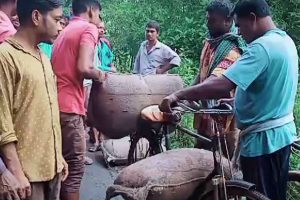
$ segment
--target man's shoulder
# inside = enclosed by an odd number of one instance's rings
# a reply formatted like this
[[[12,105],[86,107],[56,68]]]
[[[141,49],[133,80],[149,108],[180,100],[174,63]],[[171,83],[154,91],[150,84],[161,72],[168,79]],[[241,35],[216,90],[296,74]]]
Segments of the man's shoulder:
[[[17,51],[17,49],[15,48],[10,44],[6,41],[0,44],[0,59],[4,57],[10,58],[14,57]]]
[[[140,45],[140,47],[145,47],[147,43],[147,40],[143,41]]]
[[[158,47],[163,48],[161,49],[171,50],[171,47],[159,41],[158,42]]]

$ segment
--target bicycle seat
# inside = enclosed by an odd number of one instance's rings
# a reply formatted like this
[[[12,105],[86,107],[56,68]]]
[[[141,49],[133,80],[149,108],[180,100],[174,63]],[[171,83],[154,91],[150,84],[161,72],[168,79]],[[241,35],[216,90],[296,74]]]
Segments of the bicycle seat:
[[[152,105],[145,108],[141,111],[141,118],[147,121],[161,123],[178,123],[181,119],[181,113],[178,111],[176,111],[172,113],[167,113],[161,112],[158,105]]]

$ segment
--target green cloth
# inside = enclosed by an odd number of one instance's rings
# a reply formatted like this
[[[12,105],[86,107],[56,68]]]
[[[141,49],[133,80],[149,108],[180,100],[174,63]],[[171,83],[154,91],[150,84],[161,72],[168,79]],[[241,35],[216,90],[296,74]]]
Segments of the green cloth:
[[[100,59],[101,66],[98,66],[98,68],[104,71],[111,71],[111,65],[113,61],[114,57],[114,55],[112,51],[106,43],[102,41],[101,40],[99,45],[97,45],[98,54],[98,58]]]
[[[211,39],[211,42],[218,42],[219,39],[220,43],[217,47],[216,52],[215,52],[212,64],[209,70],[209,74],[211,74],[214,69],[223,61],[233,48],[239,48],[242,54],[247,46],[245,42],[240,36],[233,33],[229,33],[216,39]],[[213,41],[216,40],[218,41]]]
[[[39,46],[39,47],[48,58],[51,59],[52,56],[53,44],[44,43],[40,43]]]

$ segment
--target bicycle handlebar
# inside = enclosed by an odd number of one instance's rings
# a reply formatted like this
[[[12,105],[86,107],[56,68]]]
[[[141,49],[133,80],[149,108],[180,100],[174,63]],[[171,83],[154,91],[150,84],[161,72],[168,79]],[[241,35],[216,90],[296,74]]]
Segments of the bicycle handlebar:
[[[212,108],[199,109],[195,109],[187,105],[182,102],[178,102],[177,105],[179,106],[174,108],[173,107],[174,111],[179,111],[183,113],[203,114],[207,114],[224,115],[232,115],[234,112],[232,106],[228,104],[224,103]]]

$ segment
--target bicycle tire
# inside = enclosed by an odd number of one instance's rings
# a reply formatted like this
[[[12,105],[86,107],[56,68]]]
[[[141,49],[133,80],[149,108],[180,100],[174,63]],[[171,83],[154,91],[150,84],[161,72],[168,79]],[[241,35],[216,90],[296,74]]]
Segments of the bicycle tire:
[[[239,197],[244,197],[248,200],[270,200],[270,199],[261,193],[254,189],[249,189],[245,188],[242,186],[234,185],[236,186],[231,186],[227,185],[226,187],[228,199],[231,200],[232,198]],[[211,191],[202,198],[199,200],[213,200],[213,191]],[[236,198],[239,199],[241,198]]]
[[[128,165],[130,165],[138,161],[135,157],[135,153],[139,140],[143,138],[144,137],[138,137],[132,136],[134,137],[131,142],[128,154]],[[152,156],[163,152],[163,148],[162,148],[161,144],[158,143],[158,141],[153,140],[146,138],[147,139],[149,143],[148,156]]]
[[[134,154],[135,154],[136,147],[138,142],[141,138],[142,137],[131,136],[134,138],[131,141],[129,150],[128,155],[128,165],[130,165],[136,162],[137,161]]]
[[[289,171],[289,182],[292,182],[290,181],[295,182],[299,182],[300,184],[300,171]]]
[[[300,171],[289,171],[289,179],[287,189],[287,200],[292,200],[299,199],[300,193]]]

